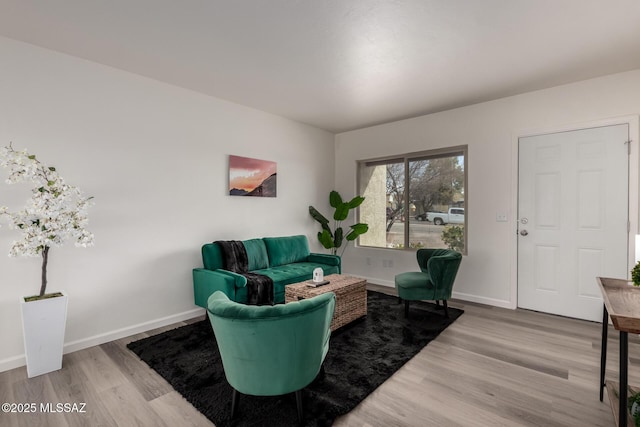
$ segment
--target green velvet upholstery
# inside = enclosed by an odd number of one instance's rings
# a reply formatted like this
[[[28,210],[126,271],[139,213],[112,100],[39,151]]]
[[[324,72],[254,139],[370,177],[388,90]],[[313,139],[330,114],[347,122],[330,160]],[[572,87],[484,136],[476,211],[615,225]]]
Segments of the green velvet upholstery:
[[[220,246],[214,243],[203,245],[201,250],[203,261],[204,268],[208,270],[213,270],[220,269],[224,267],[223,263],[223,259]]]
[[[262,239],[251,239],[243,241],[243,243],[247,252],[248,262],[248,270],[251,271],[267,268],[269,267],[269,259],[265,244]]]
[[[306,236],[290,236],[288,237],[267,237],[263,239],[269,256],[270,265],[274,267],[297,262],[306,261],[310,253],[308,242]]]
[[[418,264],[420,268],[421,272],[406,272],[395,276],[395,285],[399,297],[405,301],[406,307],[405,314],[408,314],[408,302],[412,300],[428,300],[443,301],[445,308],[445,312],[448,316],[446,301],[451,298],[454,281],[462,259],[462,255],[456,251],[445,249],[419,249],[416,255]]]
[[[335,294],[327,293],[311,298],[291,303],[272,306],[253,306],[241,304],[231,301],[223,292],[217,291],[208,298],[208,316],[215,334],[227,380],[234,390],[243,394],[258,396],[272,396],[298,392],[312,382],[320,372],[322,364],[329,348],[330,326],[335,307]],[[237,403],[236,393],[234,393],[232,414]],[[296,393],[296,398],[301,399],[300,393]]]
[[[284,302],[284,287],[289,284],[311,279],[313,270],[318,267],[323,269],[324,276],[341,272],[341,260],[339,256],[324,254],[310,253],[307,237],[302,235],[279,237],[268,237],[261,239],[251,239],[243,241],[248,257],[248,267],[250,272],[267,275],[274,280],[274,302],[279,303]],[[207,301],[210,295],[219,290],[225,293],[231,300],[244,303],[247,299],[246,278],[239,274],[224,270],[222,253],[218,244],[214,243],[209,243],[202,246],[203,268],[193,268],[194,299],[196,305],[207,308]]]

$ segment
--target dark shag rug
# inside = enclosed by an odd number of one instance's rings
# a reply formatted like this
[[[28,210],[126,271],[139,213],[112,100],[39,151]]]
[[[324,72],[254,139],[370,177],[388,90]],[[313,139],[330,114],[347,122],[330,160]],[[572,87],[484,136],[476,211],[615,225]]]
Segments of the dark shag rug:
[[[368,290],[368,316],[333,332],[330,341],[330,349],[324,362],[325,376],[317,379],[303,390],[304,426],[330,426],[337,417],[350,411],[462,314],[462,310],[449,308],[450,318],[445,318],[443,310],[431,303],[411,302],[410,319],[404,319],[404,304],[398,304],[398,298]],[[127,346],[164,378],[188,401],[218,427],[229,426],[263,426],[267,421],[269,426],[298,426],[295,398],[294,394],[272,397],[241,396],[238,413],[233,421],[229,420],[232,390],[226,380],[214,335],[208,319],[131,343]]]

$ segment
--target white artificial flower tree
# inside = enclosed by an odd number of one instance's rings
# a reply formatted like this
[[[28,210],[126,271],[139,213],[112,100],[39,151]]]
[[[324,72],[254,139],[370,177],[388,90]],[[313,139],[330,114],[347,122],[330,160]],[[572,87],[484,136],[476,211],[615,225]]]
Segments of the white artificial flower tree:
[[[10,227],[22,231],[22,238],[14,242],[9,252],[9,256],[42,256],[42,281],[39,296],[42,297],[46,292],[48,255],[51,247],[59,247],[69,240],[74,240],[77,247],[93,246],[94,236],[85,228],[88,221],[87,210],[93,197],[85,197],[77,187],[66,184],[54,167],[48,167],[25,150],[17,151],[10,145],[0,149],[0,166],[9,169],[10,174],[6,182],[12,184],[25,181],[29,181],[35,184],[26,205],[22,210],[10,212],[7,207],[0,206],[0,216],[10,217]]]

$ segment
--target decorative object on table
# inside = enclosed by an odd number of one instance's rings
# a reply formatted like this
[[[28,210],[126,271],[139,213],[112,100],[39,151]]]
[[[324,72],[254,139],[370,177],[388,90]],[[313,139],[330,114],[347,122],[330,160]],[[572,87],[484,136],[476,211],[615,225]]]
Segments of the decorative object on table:
[[[413,304],[411,321],[404,320],[397,297],[368,291],[368,316],[331,333],[329,350],[324,361],[325,375],[321,381],[314,381],[302,391],[305,404],[305,426],[330,426],[336,418],[349,412],[457,319],[464,312],[450,307],[450,318],[444,318],[435,305],[418,301]],[[218,427],[233,426],[237,427],[264,425],[266,419],[270,427],[291,426],[296,417],[295,398],[291,395],[280,397],[244,397],[242,410],[233,422],[229,418],[231,388],[225,379],[222,363],[210,323],[207,319],[128,344],[128,348],[170,383],[172,387]]]
[[[28,377],[40,375],[61,368],[66,318],[67,296],[62,292],[46,293],[47,281],[47,268],[50,248],[62,246],[67,240],[73,240],[77,246],[92,246],[95,237],[85,228],[88,220],[87,209],[91,202],[92,197],[85,197],[78,188],[67,184],[54,167],[47,166],[25,150],[16,151],[11,144],[0,150],[0,165],[8,169],[10,174],[7,180],[9,184],[28,181],[34,184],[26,206],[21,210],[12,212],[6,207],[0,207],[0,215],[10,218],[10,227],[22,233],[22,238],[14,243],[10,250],[9,256],[42,256],[40,291],[38,295],[22,298],[21,303]]]
[[[348,241],[353,241],[359,236],[368,232],[368,224],[364,223],[357,223],[350,226],[351,229],[345,237],[343,228],[341,226],[341,222],[347,219],[350,210],[354,209],[362,204],[365,198],[361,196],[356,196],[347,202],[344,202],[340,194],[335,190],[330,192],[329,200],[330,206],[334,208],[333,221],[334,219],[333,230],[329,225],[330,221],[315,208],[309,205],[309,212],[313,219],[320,223],[322,231],[318,232],[318,239],[325,249],[330,249],[333,255],[337,255],[337,251],[342,245],[345,239]],[[341,257],[346,249],[345,245],[340,255]]]
[[[631,278],[634,286],[640,286],[640,262],[638,262],[631,271]]]
[[[231,155],[229,157],[229,196],[277,197],[277,166],[276,162]]]
[[[415,253],[421,272],[406,272],[395,276],[395,285],[399,298],[405,301],[405,317],[409,317],[409,301],[420,300],[429,300],[442,301],[444,308],[445,316],[449,315],[447,300],[451,298],[453,285],[462,257],[461,253],[447,249],[420,249]]]
[[[326,285],[330,283],[328,280],[324,280],[319,282],[316,282],[313,280],[306,282],[306,285],[313,288]]]
[[[324,276],[322,268],[315,268],[313,271],[313,281],[317,283],[320,282],[321,282],[324,280]]]
[[[228,383],[233,389],[232,396],[231,419],[235,417],[239,401],[239,394],[254,396],[278,396],[295,393],[299,423],[303,422],[303,410],[302,391],[319,375],[324,360],[330,346],[330,326],[334,311],[336,298],[334,294],[328,293],[294,303],[265,307],[249,306],[231,301],[222,291],[216,291],[208,300],[208,317],[212,326]],[[245,406],[251,406],[251,401],[247,399]]]
[[[314,287],[321,286],[326,284],[330,284],[328,280],[324,280],[324,274],[322,268],[317,268],[313,270],[313,278],[312,280],[307,282],[308,285]]]

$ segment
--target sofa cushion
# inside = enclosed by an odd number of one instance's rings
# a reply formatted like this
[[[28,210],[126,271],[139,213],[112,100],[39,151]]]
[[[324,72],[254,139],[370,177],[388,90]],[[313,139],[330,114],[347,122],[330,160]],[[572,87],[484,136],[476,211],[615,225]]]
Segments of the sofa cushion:
[[[322,268],[325,276],[338,273],[338,267],[325,264],[309,262],[299,262],[279,266],[261,270],[254,271],[253,273],[262,274],[271,278],[274,283],[274,302],[279,303],[284,301],[285,285],[296,283],[303,281],[312,279],[312,271],[316,268]],[[238,289],[236,292],[241,293],[244,289]]]
[[[214,243],[209,243],[202,246],[202,255],[204,268],[208,270],[214,270],[218,269],[223,268],[223,260],[221,250],[218,244]]]
[[[264,242],[260,239],[250,239],[242,242],[246,249],[248,260],[248,270],[250,271],[269,267],[269,260]],[[211,270],[225,268],[222,254],[220,246],[216,243],[209,243],[202,246],[202,255],[204,268]]]
[[[337,273],[337,267],[325,264],[306,262],[300,262],[298,263],[293,263],[256,271],[252,272],[255,273],[265,275],[271,278],[275,283],[284,285],[312,279],[312,271],[316,268],[322,268],[325,273],[325,275]]]
[[[310,253],[306,236],[302,235],[296,235],[298,236],[278,237],[267,237],[263,239],[266,247],[269,259],[269,264],[271,267],[275,267],[297,262],[306,261]]]
[[[243,241],[244,246],[247,253],[248,261],[248,271],[252,271],[267,268],[269,267],[269,260],[266,248],[264,243],[262,239],[252,239]]]

